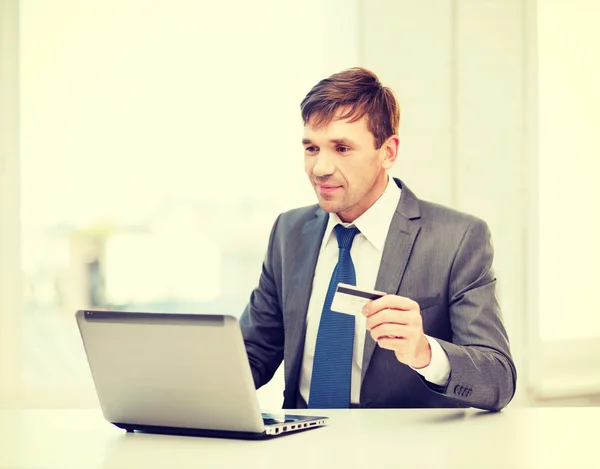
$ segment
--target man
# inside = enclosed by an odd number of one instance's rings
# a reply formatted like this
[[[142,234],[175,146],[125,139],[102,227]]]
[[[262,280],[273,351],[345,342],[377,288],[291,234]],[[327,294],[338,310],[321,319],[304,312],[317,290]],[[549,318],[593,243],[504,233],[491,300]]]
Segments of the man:
[[[515,393],[516,373],[495,293],[496,280],[492,269],[493,253],[489,229],[481,219],[418,199],[402,181],[387,176],[398,155],[399,106],[391,89],[382,86],[373,72],[356,67],[333,75],[314,86],[301,104],[304,132],[305,168],[320,204],[281,213],[273,227],[258,286],[253,292],[240,322],[256,388],[268,383],[283,359],[285,379],[283,408],[414,407],[474,407],[496,411],[507,405]],[[331,311],[331,301],[338,282],[387,293],[367,304],[357,317]]]

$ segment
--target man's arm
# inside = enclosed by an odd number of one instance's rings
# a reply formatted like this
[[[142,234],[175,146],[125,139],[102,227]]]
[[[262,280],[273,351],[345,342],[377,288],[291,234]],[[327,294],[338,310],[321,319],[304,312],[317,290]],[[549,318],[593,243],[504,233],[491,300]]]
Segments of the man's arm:
[[[452,342],[427,337],[424,333],[420,308],[417,302],[408,298],[395,295],[386,295],[367,304],[362,311],[367,318],[367,328],[380,347],[394,351],[398,360],[414,369],[432,392],[440,393],[465,405],[488,410],[499,410],[508,404],[515,392],[516,372],[510,353],[507,335],[502,322],[500,309],[495,294],[495,280],[492,270],[493,251],[489,231],[484,221],[475,219],[466,229],[453,260],[449,276],[449,302],[448,309],[452,332]]]
[[[448,384],[439,391],[469,406],[490,410],[499,410],[506,406],[513,397],[516,389],[516,369],[511,356],[508,337],[502,319],[501,311],[496,296],[496,280],[493,273],[493,251],[490,232],[486,223],[480,220],[474,220],[466,229],[451,268],[449,286],[449,312],[453,337],[452,342],[436,339],[448,356],[451,369]]]
[[[278,293],[273,271],[273,257],[275,235],[279,218],[275,222],[272,229],[266,254],[263,264],[258,286],[253,291],[249,302],[240,319],[240,325],[255,385],[257,389],[270,381],[283,359],[284,343],[284,333],[283,322]]]

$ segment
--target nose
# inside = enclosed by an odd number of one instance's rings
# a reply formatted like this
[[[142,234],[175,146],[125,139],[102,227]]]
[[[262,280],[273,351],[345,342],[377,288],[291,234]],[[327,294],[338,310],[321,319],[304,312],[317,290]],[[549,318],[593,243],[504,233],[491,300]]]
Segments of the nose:
[[[313,168],[312,172],[315,177],[322,177],[330,175],[335,172],[335,166],[333,158],[329,153],[325,151],[321,151],[317,156],[316,162]]]

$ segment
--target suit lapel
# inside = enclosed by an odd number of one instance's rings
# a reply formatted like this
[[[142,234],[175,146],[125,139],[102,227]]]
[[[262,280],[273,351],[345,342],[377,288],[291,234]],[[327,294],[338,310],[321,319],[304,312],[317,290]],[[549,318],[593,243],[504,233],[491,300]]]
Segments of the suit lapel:
[[[299,237],[293,245],[295,250],[290,256],[289,271],[293,273],[291,280],[287,287],[290,292],[284,309],[289,312],[286,318],[286,342],[285,346],[286,352],[284,359],[292,359],[285,371],[286,389],[296,389],[296,382],[298,375],[298,368],[301,362],[306,329],[306,319],[316,265],[324,232],[328,221],[328,215],[323,211],[318,209],[315,217],[305,224]]]
[[[375,289],[391,294],[397,294],[415,241],[420,230],[420,224],[411,220],[420,218],[418,199],[411,191],[398,180],[394,178],[395,182],[402,188],[402,194],[387,235],[376,282]],[[362,381],[364,379],[376,346],[375,342],[367,330],[365,340],[362,369]]]

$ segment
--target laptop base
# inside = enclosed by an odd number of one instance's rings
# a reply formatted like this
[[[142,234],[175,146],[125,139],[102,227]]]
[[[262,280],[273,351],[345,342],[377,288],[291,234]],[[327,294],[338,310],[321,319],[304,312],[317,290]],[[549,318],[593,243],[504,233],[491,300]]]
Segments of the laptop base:
[[[180,427],[157,426],[151,425],[134,425],[121,423],[111,422],[114,425],[130,433],[140,432],[141,433],[160,434],[178,436],[200,437],[213,438],[239,439],[248,440],[263,440],[275,438],[281,435],[295,433],[301,433],[311,429],[320,427],[308,427],[300,429],[287,433],[281,433],[273,435],[269,435],[265,432],[258,433],[252,432],[230,431],[219,430],[199,429]]]

